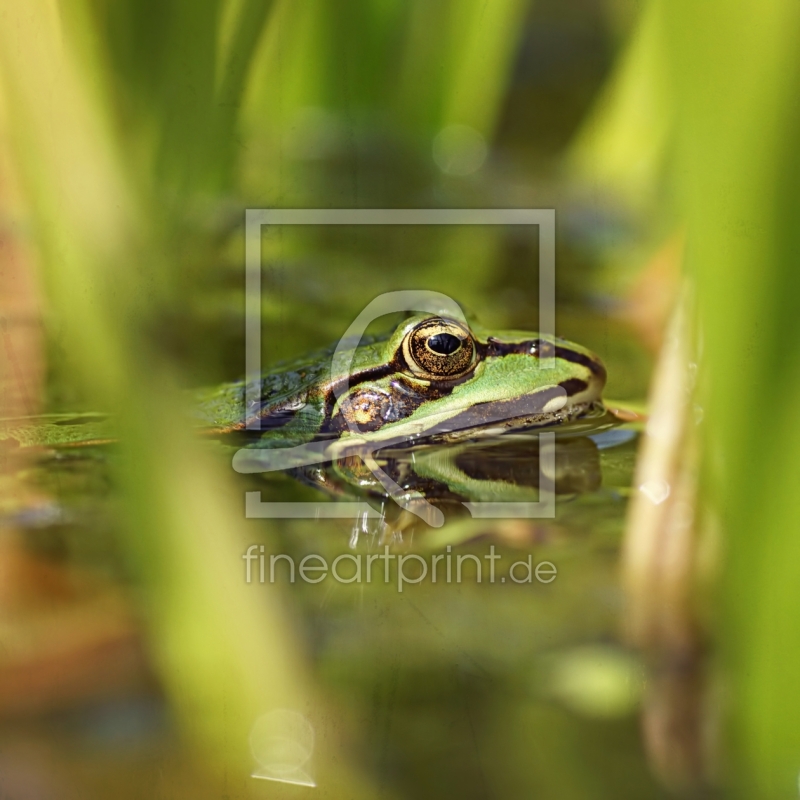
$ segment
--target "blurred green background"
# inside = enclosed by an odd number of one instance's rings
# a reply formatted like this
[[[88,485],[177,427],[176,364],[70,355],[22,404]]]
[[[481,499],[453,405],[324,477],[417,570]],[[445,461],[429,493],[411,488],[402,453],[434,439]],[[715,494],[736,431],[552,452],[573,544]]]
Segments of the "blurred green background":
[[[272,708],[293,708],[313,723],[315,789],[327,797],[530,797],[795,796],[800,765],[799,696],[795,684],[797,581],[797,380],[798,47],[798,5],[787,0],[737,4],[610,0],[433,0],[310,0],[304,3],[256,0],[0,0],[0,295],[4,418],[51,412],[114,414],[121,445],[32,457],[1,441],[3,499],[0,612],[2,658],[0,786],[8,797],[292,797],[312,790],[253,779],[248,737],[255,721]],[[721,731],[715,757],[699,785],[659,774],[638,730],[643,663],[620,637],[619,550],[634,460],[634,446],[603,456],[604,489],[547,526],[453,528],[450,541],[469,548],[476,535],[558,561],[565,577],[553,586],[522,591],[421,589],[408,601],[378,587],[255,587],[244,583],[241,554],[253,542],[273,552],[347,553],[350,524],[245,521],[242,488],[224,459],[190,432],[184,389],[239,378],[244,370],[244,209],[249,208],[556,208],[558,333],[598,351],[609,367],[608,397],[642,404],[672,305],[689,295],[699,367],[693,400],[701,410],[699,519],[722,534],[707,622],[717,680],[707,701],[709,725]],[[424,288],[450,294],[483,326],[537,328],[536,235],[509,229],[341,228],[270,230],[264,234],[263,352],[266,363],[296,356],[335,340],[367,302],[383,291]],[[287,480],[262,489],[282,498],[307,496]]]

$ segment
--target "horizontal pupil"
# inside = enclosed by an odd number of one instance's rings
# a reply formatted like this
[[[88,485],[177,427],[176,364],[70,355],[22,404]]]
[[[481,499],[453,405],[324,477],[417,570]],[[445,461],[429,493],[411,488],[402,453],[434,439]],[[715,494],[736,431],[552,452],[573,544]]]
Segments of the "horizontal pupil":
[[[428,348],[433,352],[442,355],[450,355],[457,351],[461,346],[462,342],[460,338],[454,335],[447,333],[440,333],[430,337],[427,342]]]

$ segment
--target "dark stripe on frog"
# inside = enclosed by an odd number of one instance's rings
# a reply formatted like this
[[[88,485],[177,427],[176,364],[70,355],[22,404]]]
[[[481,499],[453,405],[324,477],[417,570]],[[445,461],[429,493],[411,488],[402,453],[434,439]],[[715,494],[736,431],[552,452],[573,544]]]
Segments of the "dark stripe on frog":
[[[223,428],[221,432],[225,433],[237,431],[249,432],[257,437],[261,432],[277,430],[289,424],[304,407],[305,403],[299,405],[295,399],[288,401],[289,407],[286,407],[287,401],[283,401],[284,405],[279,404],[270,406],[269,403],[263,403],[256,414],[252,414],[234,425]],[[258,428],[251,430],[247,428],[248,424],[258,420]]]
[[[558,386],[541,390],[535,393],[511,400],[488,402],[478,404],[455,415],[442,424],[443,432],[455,431],[492,424],[502,424],[502,422],[524,417],[531,417],[543,413],[543,409],[549,401],[557,397],[562,397],[565,390],[569,396],[571,389],[575,394],[575,387],[565,385],[576,379],[571,379]]]
[[[502,357],[513,354],[532,355],[532,350],[537,351],[538,357],[549,357],[554,356],[559,359],[584,366],[605,382],[606,376],[605,367],[598,361],[584,354],[563,346],[555,345],[554,352],[550,352],[552,345],[548,342],[537,339],[514,343],[508,343],[489,337],[486,344],[477,343],[481,357]]]
[[[297,415],[302,409],[283,409],[279,407],[271,409],[264,404],[256,414],[232,424],[208,429],[203,433],[211,438],[219,436],[228,439],[241,440],[243,445],[250,441],[257,439],[265,432],[277,430],[284,427],[294,420]],[[258,427],[252,429],[247,426],[254,421],[258,421]]]
[[[584,391],[589,387],[587,382],[577,378],[572,378],[560,383],[559,386],[565,390],[569,398]]]

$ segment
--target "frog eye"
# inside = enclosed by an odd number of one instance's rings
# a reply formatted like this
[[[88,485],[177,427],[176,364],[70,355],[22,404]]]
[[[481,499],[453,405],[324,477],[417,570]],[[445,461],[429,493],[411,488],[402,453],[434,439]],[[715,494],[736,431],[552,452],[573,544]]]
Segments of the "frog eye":
[[[462,324],[453,320],[441,318],[426,319],[407,334],[403,344],[403,353],[407,366],[415,376],[430,380],[451,380],[462,376],[473,368],[475,361],[475,345],[469,330]]]

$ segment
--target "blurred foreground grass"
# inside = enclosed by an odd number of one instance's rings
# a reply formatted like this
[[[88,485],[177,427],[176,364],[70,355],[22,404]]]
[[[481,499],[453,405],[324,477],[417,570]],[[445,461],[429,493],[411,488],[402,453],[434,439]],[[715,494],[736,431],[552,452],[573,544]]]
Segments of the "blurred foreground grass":
[[[800,125],[797,98],[800,87],[800,8],[794,3],[775,0],[766,3],[710,4],[671,3],[665,18],[665,38],[676,101],[678,185],[690,229],[688,271],[695,279],[701,326],[703,370],[700,394],[708,426],[703,444],[708,496],[725,534],[719,639],[722,645],[722,663],[730,676],[726,694],[730,703],[732,748],[721,766],[734,794],[741,797],[787,797],[796,795],[800,761],[800,698],[794,669],[800,654],[800,625],[795,611],[800,601],[795,571],[800,555],[796,526],[800,513],[796,483],[800,461],[800,420],[793,405],[800,392],[797,303],[800,298],[798,215],[800,211],[800,164],[797,147]]]
[[[61,341],[85,393],[98,407],[116,410],[125,447],[120,478],[124,501],[124,547],[142,587],[150,648],[185,733],[213,758],[207,762],[214,780],[234,764],[245,775],[251,764],[244,746],[255,717],[276,707],[304,708],[310,698],[275,609],[254,606],[240,578],[238,566],[241,519],[228,477],[205,458],[187,432],[171,366],[147,329],[164,305],[178,300],[170,291],[170,273],[153,223],[129,174],[132,166],[122,155],[121,146],[100,81],[96,35],[88,15],[63,20],[56,6],[44,3],[3,9],[4,98],[21,171],[35,215],[35,240],[41,252],[46,291]]]
[[[795,679],[800,633],[795,611],[799,601],[795,572],[800,556],[795,528],[800,511],[795,484],[800,464],[800,424],[793,404],[800,388],[800,329],[797,324],[800,192],[797,149],[800,121],[796,99],[800,85],[800,8],[793,2],[695,4],[652,0],[646,7],[618,71],[576,146],[572,162],[579,171],[652,208],[653,198],[675,223],[688,225],[685,271],[696,317],[698,371],[692,413],[701,430],[700,525],[708,531],[722,532],[720,574],[710,635],[720,647],[714,660],[717,679],[724,686],[723,745],[715,764],[716,779],[733,797],[795,797],[800,764],[800,729],[797,724],[800,698]]]

